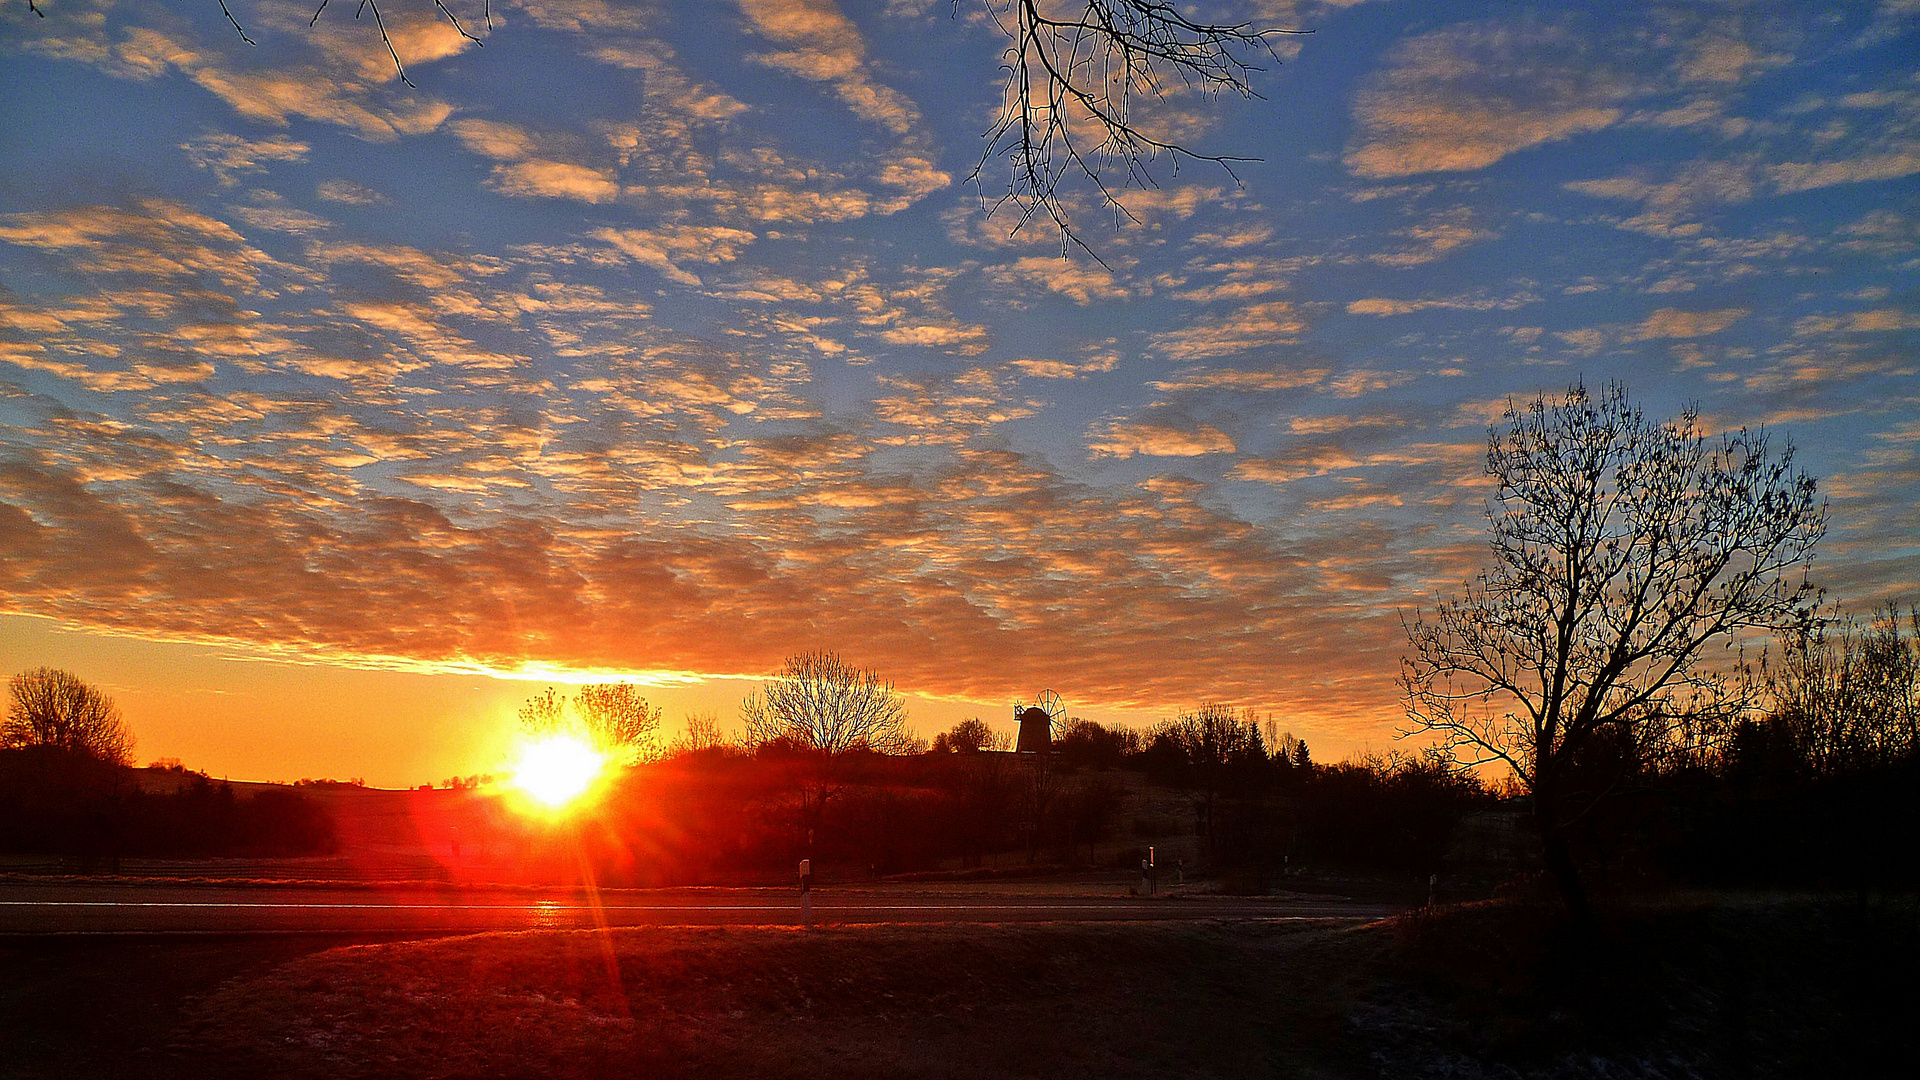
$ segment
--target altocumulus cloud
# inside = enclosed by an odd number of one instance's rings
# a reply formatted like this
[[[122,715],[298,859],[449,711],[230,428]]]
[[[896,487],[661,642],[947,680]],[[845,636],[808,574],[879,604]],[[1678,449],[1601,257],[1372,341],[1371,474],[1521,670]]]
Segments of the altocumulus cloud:
[[[382,9],[418,88],[402,85],[376,33],[279,3],[228,0],[262,45],[241,45],[216,6],[61,1],[46,20],[0,5],[4,60],[74,87],[0,139],[0,587],[5,609],[143,637],[204,638],[343,663],[760,673],[798,646],[838,646],[918,692],[994,701],[1050,683],[1079,703],[1174,708],[1210,696],[1274,709],[1356,747],[1394,717],[1400,609],[1467,576],[1483,553],[1483,436],[1512,400],[1620,373],[1655,407],[1697,399],[1715,423],[1784,425],[1836,501],[1831,583],[1857,601],[1912,592],[1919,479],[1912,419],[1914,309],[1902,271],[1920,251],[1920,227],[1900,188],[1920,167],[1911,63],[1917,14],[1892,5],[1799,10],[1669,4],[1593,17],[1551,5],[1508,17],[1474,3],[1259,5],[1276,22],[1322,28],[1247,106],[1177,96],[1142,118],[1209,151],[1245,154],[1238,181],[1200,167],[1121,196],[1134,221],[1110,229],[1086,190],[1071,193],[1105,262],[1061,258],[1058,239],[985,214],[966,177],[1000,96],[995,28],[936,4],[508,2],[484,51],[464,41],[426,4]]]

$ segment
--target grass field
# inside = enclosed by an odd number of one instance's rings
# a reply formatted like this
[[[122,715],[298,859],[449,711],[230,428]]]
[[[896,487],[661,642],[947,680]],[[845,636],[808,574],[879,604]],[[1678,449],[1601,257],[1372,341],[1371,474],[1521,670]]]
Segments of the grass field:
[[[1920,931],[1911,902],[1723,899],[1616,910],[1595,939],[1571,935],[1544,908],[1483,903],[1363,926],[1221,923],[858,926],[809,931],[771,927],[672,927],[615,931],[508,933],[383,944],[260,938],[226,941],[1,943],[0,1074],[20,1076],[251,1077],[1341,1077],[1860,1077],[1920,1075],[1920,1057],[1902,1035],[1920,999],[1912,979]]]
[[[1326,992],[1337,967],[1320,954],[1339,950],[1339,933],[1300,926],[1158,924],[1128,927],[1048,924],[986,927],[688,928],[591,933],[486,935],[458,940],[340,950],[309,958],[208,999],[187,1028],[206,1056],[261,1075],[316,1077],[345,1075],[582,1077],[660,1075],[861,1077],[1270,1075],[1281,1060],[1307,1066],[1338,1043],[1340,995]]]

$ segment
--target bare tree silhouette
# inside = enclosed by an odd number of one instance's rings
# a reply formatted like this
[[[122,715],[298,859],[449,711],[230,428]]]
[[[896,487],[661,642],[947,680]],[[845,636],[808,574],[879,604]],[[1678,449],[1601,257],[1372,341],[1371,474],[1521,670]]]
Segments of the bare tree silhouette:
[[[549,688],[523,703],[518,714],[523,729],[533,736],[573,734],[590,743],[599,754],[626,766],[652,760],[659,756],[657,733],[663,710],[651,707],[633,684],[596,684],[581,687],[571,700]]]
[[[742,703],[742,714],[751,744],[762,744],[782,739],[801,747],[833,755],[861,747],[884,753],[908,752],[923,745],[905,729],[905,705],[889,683],[870,671],[855,667],[830,651],[813,651],[789,657],[779,671]]]
[[[1649,421],[1616,383],[1594,396],[1577,384],[1561,399],[1508,408],[1502,429],[1490,430],[1487,469],[1498,485],[1489,512],[1493,565],[1466,584],[1460,597],[1405,619],[1413,654],[1403,661],[1402,682],[1411,731],[1432,733],[1463,766],[1503,761],[1530,795],[1546,864],[1576,918],[1589,917],[1586,896],[1565,831],[1620,779],[1622,767],[1673,745],[1696,704],[1726,694],[1731,672],[1708,662],[1710,648],[1731,646],[1744,631],[1794,626],[1809,615],[1818,595],[1804,573],[1826,521],[1812,478],[1794,467],[1791,445],[1774,454],[1765,433],[1741,430],[1709,443],[1691,407],[1671,422]]]
[[[1898,607],[1890,602],[1864,624],[1838,613],[1784,636],[1776,657],[1771,651],[1763,656],[1759,680],[1772,709],[1770,719],[1814,776],[1843,775],[1888,765],[1920,755],[1920,608],[1909,608],[1903,627]]]
[[[11,700],[8,715],[0,727],[0,748],[45,746],[85,755],[113,765],[128,766],[133,762],[134,739],[112,698],[65,670],[42,667],[13,676],[9,685]]]
[[[668,746],[667,757],[678,757],[725,748],[733,745],[733,740],[720,730],[718,714],[708,713],[689,713],[686,718],[684,731]]]

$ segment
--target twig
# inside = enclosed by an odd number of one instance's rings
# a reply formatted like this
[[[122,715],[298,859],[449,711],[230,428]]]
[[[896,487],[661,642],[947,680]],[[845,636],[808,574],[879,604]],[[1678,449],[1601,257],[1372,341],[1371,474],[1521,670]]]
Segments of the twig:
[[[435,6],[440,12],[446,16],[459,34],[464,38],[473,42],[480,47],[484,47],[485,42],[466,31],[457,18],[446,6],[443,0],[434,0]]]
[[[243,41],[250,46],[258,45],[247,34],[243,27],[237,21],[227,6],[224,0],[219,0],[220,7]]]
[[[1052,19],[1037,0],[980,0],[992,22],[1012,40],[1005,54],[1007,104],[985,135],[987,144],[970,177],[985,202],[982,177],[993,158],[1006,156],[1013,168],[1006,192],[993,201],[989,215],[1010,201],[1022,208],[1010,234],[1016,234],[1043,211],[1061,232],[1063,258],[1076,246],[1105,265],[1078,236],[1059,187],[1070,174],[1085,178],[1118,219],[1138,220],[1116,195],[1118,189],[1159,186],[1147,162],[1165,153],[1175,174],[1183,160],[1217,164],[1239,185],[1234,163],[1258,159],[1200,153],[1173,141],[1149,136],[1131,120],[1130,105],[1136,91],[1160,99],[1169,91],[1162,75],[1168,66],[1184,87],[1211,95],[1227,89],[1245,98],[1258,98],[1248,79],[1259,67],[1241,54],[1259,49],[1278,62],[1270,37],[1311,31],[1257,29],[1247,23],[1195,23],[1166,0],[1084,0],[1078,15]],[[1085,117],[1105,136],[1089,149],[1074,134],[1074,113]],[[1121,175],[1117,187],[1108,179],[1117,166]]]
[[[383,41],[387,46],[396,66],[397,73],[401,81],[410,88],[417,88],[407,75],[388,34],[384,27],[384,23],[377,6],[374,0],[361,0],[360,8],[356,10],[356,20],[361,10],[371,9]]]

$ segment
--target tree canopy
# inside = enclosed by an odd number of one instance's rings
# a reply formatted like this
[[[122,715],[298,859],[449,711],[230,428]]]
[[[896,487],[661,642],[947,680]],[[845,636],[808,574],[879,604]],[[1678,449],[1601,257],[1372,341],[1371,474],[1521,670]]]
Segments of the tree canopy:
[[[14,676],[9,683],[10,705],[6,719],[0,726],[0,747],[15,748],[46,746],[88,756],[114,765],[131,766],[135,741],[113,700],[71,672],[43,666]]]
[[[570,734],[580,737],[604,757],[618,764],[629,765],[654,759],[660,752],[657,735],[663,711],[650,707],[635,685],[622,683],[581,686],[571,700],[549,688],[524,703],[518,713],[523,729],[535,736]]]
[[[1747,632],[1792,627],[1808,617],[1818,594],[1805,573],[1827,517],[1813,478],[1796,468],[1791,444],[1774,451],[1765,432],[1744,429],[1709,440],[1691,407],[1672,421],[1650,421],[1617,383],[1594,394],[1578,383],[1562,397],[1509,409],[1489,437],[1486,468],[1497,484],[1489,511],[1492,565],[1466,584],[1460,596],[1407,619],[1412,654],[1403,661],[1404,703],[1414,731],[1432,733],[1464,765],[1505,762],[1532,797],[1548,865],[1577,910],[1585,901],[1561,831],[1636,763],[1688,741],[1695,720],[1734,690],[1730,664],[1718,663]]]
[[[890,683],[869,670],[856,667],[830,651],[812,651],[788,657],[781,669],[743,702],[742,711],[750,742],[757,745],[782,740],[799,747],[833,755],[862,747],[881,753],[911,752],[923,745],[907,731],[905,705]]]
[[[1011,739],[1006,733],[996,733],[980,718],[969,718],[959,722],[946,732],[938,733],[935,737],[931,749],[934,753],[975,753],[987,750],[1004,751],[1011,748]]]

